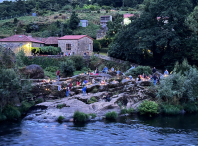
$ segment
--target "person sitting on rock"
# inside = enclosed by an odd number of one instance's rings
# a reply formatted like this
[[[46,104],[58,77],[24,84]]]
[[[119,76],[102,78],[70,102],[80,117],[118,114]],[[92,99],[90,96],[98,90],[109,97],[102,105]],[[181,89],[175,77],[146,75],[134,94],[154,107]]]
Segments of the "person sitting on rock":
[[[129,75],[130,80],[133,78],[131,77],[133,76]]]
[[[86,79],[83,83],[83,85],[86,85],[88,82]]]
[[[114,68],[112,66],[111,71],[112,72],[114,72]]]
[[[92,79],[92,84],[95,84],[95,78]]]
[[[96,70],[96,74],[99,74],[99,71],[97,67]]]
[[[76,86],[79,86],[80,84],[80,82],[78,80],[76,83]]]
[[[72,88],[72,82],[70,82],[69,87],[70,91]]]
[[[104,70],[107,75],[108,70],[109,69],[105,66]]]
[[[111,99],[108,93],[106,93],[106,95],[102,98],[106,100],[106,102],[110,102],[111,100]]]
[[[117,76],[119,79],[119,77],[120,72],[118,68],[117,72]]]
[[[169,75],[169,72],[166,70],[165,69],[164,75]]]

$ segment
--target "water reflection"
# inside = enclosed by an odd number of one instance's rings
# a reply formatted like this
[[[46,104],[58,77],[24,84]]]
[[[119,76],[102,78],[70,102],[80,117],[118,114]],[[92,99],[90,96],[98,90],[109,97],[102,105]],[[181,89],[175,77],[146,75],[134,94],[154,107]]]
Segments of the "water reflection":
[[[20,123],[5,123],[0,125],[0,145],[48,145],[46,146],[55,145],[86,145],[84,146],[93,145],[102,145],[106,146],[117,145],[178,145],[198,145],[198,123],[196,122],[198,119],[198,114],[194,115],[184,115],[167,117],[165,116],[159,116],[155,118],[149,118],[137,116],[130,117],[124,117],[120,118],[117,122],[97,122],[80,125],[75,125],[72,123],[40,123],[29,121],[23,121]]]

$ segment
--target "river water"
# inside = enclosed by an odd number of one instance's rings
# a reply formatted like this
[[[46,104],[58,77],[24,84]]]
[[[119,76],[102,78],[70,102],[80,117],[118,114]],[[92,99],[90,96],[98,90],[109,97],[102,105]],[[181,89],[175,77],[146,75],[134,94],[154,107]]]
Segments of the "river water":
[[[124,117],[120,118],[117,122],[107,122],[103,121],[90,123],[83,125],[75,125],[72,123],[40,123],[29,121],[22,121],[18,123],[4,123],[0,125],[0,145],[27,145],[50,146],[57,145],[96,146],[114,146],[119,145],[123,146],[142,145],[146,146],[151,145],[167,145],[165,146],[174,145],[183,145],[187,146],[198,145],[198,113],[193,115],[164,116],[159,116],[154,118],[138,117],[140,116]]]

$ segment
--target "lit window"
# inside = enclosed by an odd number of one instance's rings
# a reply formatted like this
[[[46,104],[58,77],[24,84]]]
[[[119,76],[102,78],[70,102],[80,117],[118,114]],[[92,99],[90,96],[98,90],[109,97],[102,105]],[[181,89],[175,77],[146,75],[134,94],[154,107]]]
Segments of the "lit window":
[[[66,44],[66,50],[71,50],[71,44]]]

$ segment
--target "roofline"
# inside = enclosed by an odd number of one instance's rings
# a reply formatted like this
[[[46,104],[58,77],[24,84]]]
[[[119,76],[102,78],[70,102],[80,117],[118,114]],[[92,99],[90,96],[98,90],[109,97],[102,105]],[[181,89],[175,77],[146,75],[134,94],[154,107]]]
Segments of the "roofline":
[[[44,42],[40,42],[28,41],[4,41],[0,40],[0,42],[28,42],[35,43],[39,43],[46,44]]]
[[[84,36],[78,39],[61,39],[62,37],[57,40],[77,40],[81,39],[85,37],[87,37],[93,40],[94,40],[94,39],[87,35]],[[64,37],[64,36],[63,35],[63,37]]]

